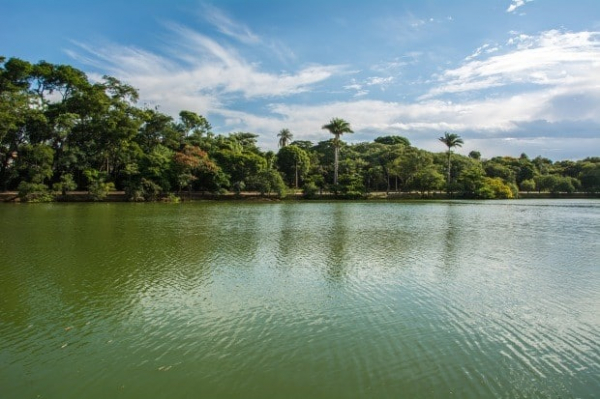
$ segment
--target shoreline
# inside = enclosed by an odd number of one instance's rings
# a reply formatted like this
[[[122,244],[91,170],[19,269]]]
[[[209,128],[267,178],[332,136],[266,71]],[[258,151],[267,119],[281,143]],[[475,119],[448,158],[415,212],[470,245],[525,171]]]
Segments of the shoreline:
[[[468,200],[473,198],[450,198],[443,192],[430,193],[423,196],[417,192],[372,192],[360,198],[348,198],[330,193],[325,193],[309,198],[305,198],[302,191],[287,194],[283,199],[275,195],[262,195],[257,192],[251,192],[215,194],[198,192],[184,193],[177,197],[181,202],[198,201],[254,201],[259,202],[282,201],[307,201],[330,200],[363,201],[410,200]],[[123,191],[110,192],[103,200],[92,200],[87,192],[83,191],[70,192],[65,196],[57,195],[53,202],[70,202],[74,203],[85,202],[130,202]],[[600,193],[578,193],[521,192],[516,200],[523,199],[600,199]],[[20,199],[17,192],[13,191],[0,192],[0,203],[29,203]],[[156,201],[140,201],[143,202],[169,202],[169,196],[165,197]]]

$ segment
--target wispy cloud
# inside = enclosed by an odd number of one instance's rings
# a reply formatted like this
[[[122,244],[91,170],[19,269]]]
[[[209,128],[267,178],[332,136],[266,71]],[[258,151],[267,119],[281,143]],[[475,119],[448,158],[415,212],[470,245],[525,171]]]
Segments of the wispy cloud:
[[[476,100],[457,103],[437,100],[429,100],[416,103],[404,103],[359,99],[322,104],[289,104],[279,103],[270,105],[270,113],[261,115],[241,112],[227,111],[231,128],[248,130],[259,133],[261,145],[274,148],[274,133],[283,126],[293,131],[296,138],[316,142],[329,139],[319,128],[334,115],[348,119],[356,133],[346,139],[350,142],[369,141],[381,135],[397,134],[408,137],[415,145],[433,151],[442,151],[436,139],[444,130],[460,133],[469,145],[464,148],[467,154],[470,149],[479,149],[487,155],[519,155],[522,151],[561,158],[560,152],[551,153],[550,142],[556,145],[562,141],[583,140],[591,144],[600,144],[597,132],[600,127],[600,106],[597,98],[591,108],[580,115],[581,119],[575,124],[566,114],[554,114],[557,95],[542,92],[512,95],[480,101]]]
[[[383,77],[379,76],[375,76],[373,77],[367,77],[366,79],[359,81],[355,78],[351,79],[351,82],[343,87],[346,90],[355,91],[354,97],[361,97],[369,94],[369,90],[366,88],[375,87],[379,87],[383,92],[394,81],[394,77],[392,76]]]
[[[465,61],[470,61],[481,56],[483,54],[489,54],[499,51],[498,47],[491,47],[490,44],[485,44],[480,47],[476,49],[473,53],[465,58]]]
[[[236,96],[247,99],[258,98],[283,97],[311,90],[312,85],[328,79],[343,69],[339,66],[315,65],[305,66],[293,72],[279,72],[275,73],[263,70],[256,64],[246,61],[236,50],[182,25],[166,24],[169,31],[175,35],[173,42],[178,44],[168,47],[167,56],[134,47],[114,44],[102,46],[93,46],[76,42],[77,50],[68,51],[70,55],[80,61],[96,67],[100,66],[110,74],[124,80],[140,90],[142,100],[181,109],[199,109],[203,114],[220,108],[227,96]]]
[[[580,32],[574,33],[551,30],[537,36],[517,35],[509,40],[504,54],[495,55],[483,60],[475,60],[487,47],[483,46],[475,51],[462,66],[443,72],[438,78],[439,84],[421,98],[430,98],[449,93],[463,93],[510,85],[528,85],[570,88],[577,90],[587,86],[587,90],[597,90],[600,83],[600,32]],[[494,47],[494,54],[500,51]]]
[[[228,16],[220,9],[208,4],[202,4],[202,18],[215,26],[218,31],[243,43],[250,44],[257,44],[261,42],[261,38],[250,30],[246,25],[238,21],[235,21]]]
[[[367,86],[381,86],[382,88],[388,85],[394,81],[394,77],[393,76],[389,76],[387,77],[371,77],[367,78],[365,82]]]
[[[296,57],[293,51],[288,48],[280,41],[276,39],[262,37],[253,31],[247,26],[241,22],[232,18],[221,9],[209,4],[203,3],[200,8],[200,18],[215,27],[217,31],[234,40],[245,45],[262,47],[268,49],[271,53],[284,62],[294,61]]]
[[[517,9],[523,6],[527,3],[532,1],[534,0],[512,0],[512,2],[507,9],[506,12],[511,13],[515,12]]]
[[[297,139],[320,141],[329,137],[319,128],[333,116],[349,119],[356,133],[347,140],[371,140],[379,135],[397,134],[407,136],[414,144],[434,151],[439,150],[438,136],[445,130],[460,133],[470,143],[466,148],[495,151],[522,151],[548,149],[548,135],[557,143],[563,138],[581,137],[591,143],[600,142],[592,133],[600,129],[600,32],[569,32],[553,30],[534,35],[515,33],[502,45],[487,43],[476,49],[457,67],[443,71],[417,86],[431,88],[413,102],[397,102],[371,99],[377,96],[398,99],[389,95],[393,90],[382,91],[394,85],[407,84],[402,76],[406,68],[422,62],[423,53],[411,53],[374,66],[366,71],[353,71],[341,96],[338,85],[334,101],[307,97],[303,94],[322,89],[330,95],[334,89],[325,85],[328,81],[350,73],[347,66],[307,64],[283,70],[268,67],[261,51],[244,52],[249,49],[275,49],[274,41],[268,37],[262,37],[213,7],[207,7],[204,18],[223,35],[209,36],[187,26],[171,23],[162,25],[171,39],[165,48],[152,50],[117,44],[93,45],[77,41],[67,53],[79,62],[121,79],[139,89],[142,102],[162,106],[161,110],[174,116],[182,109],[188,109],[218,119],[221,129],[251,131],[259,135],[259,144],[265,148],[275,148],[275,134],[284,127],[291,129]],[[418,30],[422,20],[409,15],[409,30]],[[279,57],[273,50],[266,56]],[[289,51],[281,44],[282,53]]]

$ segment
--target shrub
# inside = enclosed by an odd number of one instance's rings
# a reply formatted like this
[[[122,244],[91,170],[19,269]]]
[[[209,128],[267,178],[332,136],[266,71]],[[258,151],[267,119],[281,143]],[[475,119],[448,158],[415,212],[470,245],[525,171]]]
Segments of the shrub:
[[[526,179],[528,180],[523,180],[520,185],[520,190],[528,192],[535,191],[536,187],[535,181],[532,179]]]
[[[105,181],[106,177],[106,174],[94,169],[87,169],[84,173],[89,182],[88,189],[88,193],[91,200],[95,201],[100,201],[106,198],[109,192],[115,189],[114,183]]]
[[[484,199],[511,199],[515,197],[513,191],[516,190],[516,186],[512,188],[507,184],[500,178],[496,177],[496,178],[485,177],[483,186],[479,188],[476,192],[477,197]]]
[[[48,187],[44,184],[40,183],[34,183],[23,181],[18,185],[18,196],[22,202],[50,202],[54,201],[54,196],[48,191]]]
[[[315,183],[311,181],[307,182],[306,182],[303,188],[303,193],[305,198],[309,199],[313,199],[316,198],[318,193],[319,193],[319,189]]]
[[[52,187],[54,191],[60,192],[64,197],[68,191],[72,191],[77,189],[77,185],[73,179],[73,176],[70,174],[65,174],[60,176],[60,182],[56,183],[54,183]]]

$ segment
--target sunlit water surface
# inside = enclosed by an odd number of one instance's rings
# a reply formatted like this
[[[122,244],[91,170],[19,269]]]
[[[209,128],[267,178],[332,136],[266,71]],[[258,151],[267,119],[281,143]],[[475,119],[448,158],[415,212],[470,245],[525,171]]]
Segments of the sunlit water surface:
[[[600,200],[523,200],[508,202],[399,202],[114,204],[0,205],[0,396],[4,398],[400,398],[527,398],[591,398],[600,396]]]

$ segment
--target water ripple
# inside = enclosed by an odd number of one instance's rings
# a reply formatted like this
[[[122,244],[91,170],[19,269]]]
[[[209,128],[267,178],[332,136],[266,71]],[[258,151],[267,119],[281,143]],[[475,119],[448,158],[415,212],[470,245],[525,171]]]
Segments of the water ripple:
[[[12,235],[2,237],[0,244],[5,263],[0,268],[0,384],[10,396],[104,397],[107,392],[122,392],[130,396],[167,397],[162,392],[219,397],[574,397],[594,397],[600,384],[600,321],[598,314],[600,272],[594,255],[599,248],[595,233],[600,229],[600,208],[597,202],[469,202],[228,204],[199,203],[176,206],[125,204],[102,206],[53,206],[0,208],[0,227],[12,226]],[[55,381],[69,381],[69,392],[60,386]]]

